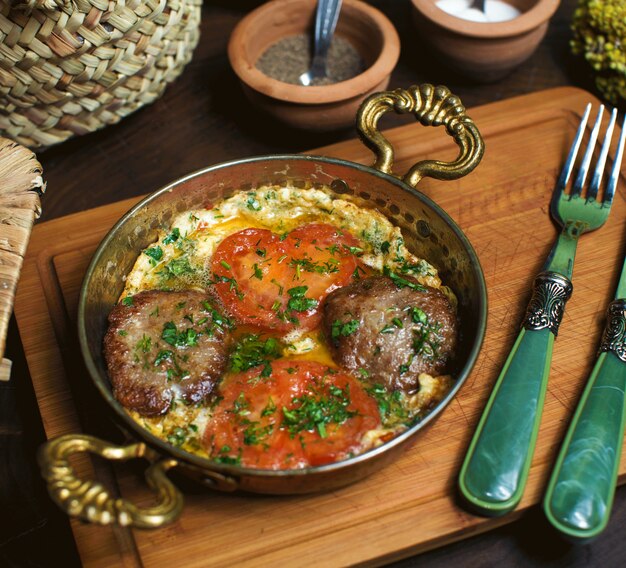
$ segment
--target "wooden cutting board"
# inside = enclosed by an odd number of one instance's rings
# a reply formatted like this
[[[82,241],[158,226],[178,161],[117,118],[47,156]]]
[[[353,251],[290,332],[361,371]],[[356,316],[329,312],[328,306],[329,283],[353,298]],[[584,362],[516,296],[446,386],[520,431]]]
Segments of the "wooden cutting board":
[[[438,421],[395,463],[353,486],[321,495],[286,497],[222,494],[185,486],[186,506],[181,518],[169,527],[151,531],[103,528],[72,522],[79,553],[86,566],[181,566],[190,566],[343,565],[360,562],[378,565],[454,541],[514,520],[520,512],[540,501],[552,460],[592,363],[603,324],[605,306],[611,300],[625,246],[626,207],[622,175],[610,219],[602,229],[581,239],[574,274],[574,290],[557,340],[541,429],[525,496],[517,511],[503,518],[485,519],[465,512],[456,502],[455,485],[460,462],[487,397],[516,334],[535,274],[539,271],[557,233],[547,211],[552,188],[585,104],[594,97],[579,89],[561,88],[516,98],[472,109],[470,113],[486,140],[485,159],[473,174],[454,182],[423,181],[419,188],[441,205],[464,230],[477,251],[485,273],[489,295],[489,315],[486,339],[472,375]],[[81,398],[89,379],[74,362],[80,360],[73,330],[79,286],[90,257],[103,235],[136,200],[128,200],[41,224],[34,229],[15,303],[15,312],[47,436],[82,431],[100,433],[109,420]],[[422,157],[454,158],[457,148],[442,131],[412,123],[386,132],[397,150],[396,170],[401,173]],[[87,460],[81,467],[118,486],[122,496],[143,502],[150,498],[142,487],[142,463],[110,467]],[[370,153],[356,139],[310,152],[370,163]],[[620,468],[620,483],[626,478],[626,451]]]

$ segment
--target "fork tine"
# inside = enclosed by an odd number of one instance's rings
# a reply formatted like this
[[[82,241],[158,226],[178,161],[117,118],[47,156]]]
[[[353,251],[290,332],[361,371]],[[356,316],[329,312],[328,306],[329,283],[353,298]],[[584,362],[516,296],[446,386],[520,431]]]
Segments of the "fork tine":
[[[623,156],[626,139],[626,118],[625,116],[622,126],[621,134],[619,140],[618,146],[611,171],[610,177],[609,177],[605,191],[603,204],[609,206],[611,205],[614,196]]]
[[[595,200],[597,196],[603,174],[611,142],[612,135],[617,115],[617,109],[613,108],[609,124],[606,131],[600,155],[597,162],[587,193],[586,201],[589,202]]]
[[[562,169],[556,186],[557,192],[563,192],[569,180],[583,136],[592,105],[588,103],[579,125],[573,142],[570,149],[565,163]]]
[[[592,130],[586,150],[570,194],[570,199],[575,196],[580,195],[586,178],[599,131],[604,110],[604,104],[599,107],[594,126]]]

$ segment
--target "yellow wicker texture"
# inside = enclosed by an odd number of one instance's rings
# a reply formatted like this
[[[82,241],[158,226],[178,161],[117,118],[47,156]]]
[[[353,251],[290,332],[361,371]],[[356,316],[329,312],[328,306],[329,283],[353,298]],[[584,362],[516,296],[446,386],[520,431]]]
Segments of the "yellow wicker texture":
[[[144,105],[152,102],[161,95],[166,85],[175,79],[189,61],[198,41],[202,0],[13,0],[0,0],[0,133],[32,148],[54,145],[72,136],[87,133],[116,122]]]
[[[24,257],[34,221],[41,214],[40,197],[45,190],[45,184],[42,178],[42,169],[34,154],[27,149],[6,138],[0,138],[0,358],[4,354],[5,342],[9,320],[13,310],[14,296]],[[10,362],[2,357],[0,361],[0,381],[9,379]]]

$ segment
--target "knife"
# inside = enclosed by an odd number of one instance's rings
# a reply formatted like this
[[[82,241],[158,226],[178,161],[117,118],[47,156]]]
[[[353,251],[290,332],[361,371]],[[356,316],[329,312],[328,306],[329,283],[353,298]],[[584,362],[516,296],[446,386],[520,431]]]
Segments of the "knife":
[[[626,418],[625,392],[626,386],[626,258],[614,299],[608,306],[606,324],[596,362],[569,427],[552,473],[544,499],[544,511],[550,523],[562,533],[575,540],[588,540],[602,532],[608,523],[614,496],[622,448]]]

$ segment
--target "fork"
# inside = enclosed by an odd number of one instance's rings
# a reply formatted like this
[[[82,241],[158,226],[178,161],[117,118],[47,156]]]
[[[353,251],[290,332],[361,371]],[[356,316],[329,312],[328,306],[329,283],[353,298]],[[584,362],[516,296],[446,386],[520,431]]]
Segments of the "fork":
[[[583,190],[600,128],[604,106],[600,107],[581,163],[570,193],[566,191],[582,141],[591,108],[588,104],[554,190],[550,209],[552,216],[562,229],[539,275],[535,278],[532,295],[521,329],[501,371],[470,444],[459,474],[459,490],[469,506],[478,512],[490,516],[502,515],[514,509],[521,499],[528,476],[538,431],[546,391],[553,346],[564,311],[565,305],[572,292],[571,280],[578,238],[583,234],[600,228],[608,217],[614,194],[623,150],[625,130],[623,125],[617,153],[601,201],[598,196],[618,111],[613,110],[593,175],[585,196]]]

